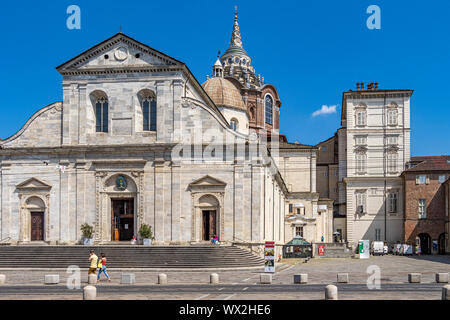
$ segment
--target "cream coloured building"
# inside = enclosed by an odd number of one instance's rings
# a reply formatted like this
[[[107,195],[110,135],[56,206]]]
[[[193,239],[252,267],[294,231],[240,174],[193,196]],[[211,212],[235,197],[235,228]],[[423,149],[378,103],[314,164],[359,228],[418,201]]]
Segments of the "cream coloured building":
[[[318,185],[321,193],[331,194],[334,201],[334,232],[340,232],[344,241],[354,248],[359,240],[384,241],[393,244],[402,240],[404,215],[403,184],[400,175],[410,158],[410,100],[413,90],[389,89],[379,89],[377,83],[372,83],[365,89],[363,83],[358,83],[356,91],[350,90],[343,93],[341,127],[332,138],[319,144],[319,164],[321,181]],[[323,148],[333,148],[334,158],[330,153],[324,152]],[[337,169],[337,179],[329,171]],[[327,175],[326,180],[321,175]]]

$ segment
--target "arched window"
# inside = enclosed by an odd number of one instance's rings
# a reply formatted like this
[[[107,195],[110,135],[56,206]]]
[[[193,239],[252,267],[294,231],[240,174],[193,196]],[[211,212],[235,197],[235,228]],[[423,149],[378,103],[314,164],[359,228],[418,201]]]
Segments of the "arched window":
[[[265,102],[265,122],[268,124],[272,125],[273,123],[273,100],[271,96],[270,95],[266,95]]]
[[[237,131],[238,129],[238,122],[237,120],[233,118],[232,120],[231,118],[230,125],[232,129],[232,130]]]
[[[146,131],[156,131],[157,129],[157,123],[156,125],[157,117],[157,101],[155,96],[153,92],[149,91],[146,91],[144,95],[142,95],[142,100],[143,124],[143,130]]]
[[[106,96],[102,96],[98,97],[95,104],[96,126],[96,132],[108,132],[108,117],[109,109],[108,100]]]

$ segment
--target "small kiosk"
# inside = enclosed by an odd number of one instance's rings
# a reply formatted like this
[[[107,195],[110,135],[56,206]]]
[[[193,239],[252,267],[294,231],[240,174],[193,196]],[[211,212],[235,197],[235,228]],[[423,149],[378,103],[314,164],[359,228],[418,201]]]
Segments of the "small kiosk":
[[[311,258],[312,256],[312,244],[308,242],[301,237],[298,236],[283,246],[283,258]]]

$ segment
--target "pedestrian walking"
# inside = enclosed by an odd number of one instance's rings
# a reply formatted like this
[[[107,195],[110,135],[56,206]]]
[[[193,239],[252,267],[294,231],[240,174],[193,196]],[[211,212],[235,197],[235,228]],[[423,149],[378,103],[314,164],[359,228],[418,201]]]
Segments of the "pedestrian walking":
[[[88,273],[88,275],[94,274],[94,275],[96,274],[98,258],[94,251],[95,250],[90,250],[90,255],[89,259],[90,265]]]
[[[104,253],[101,253],[101,256],[98,262],[99,271],[98,274],[98,278],[97,276],[98,281],[101,281],[100,278],[102,272],[104,273],[107,278],[107,281],[111,281],[110,277],[107,272],[106,263],[107,262],[106,257]]]

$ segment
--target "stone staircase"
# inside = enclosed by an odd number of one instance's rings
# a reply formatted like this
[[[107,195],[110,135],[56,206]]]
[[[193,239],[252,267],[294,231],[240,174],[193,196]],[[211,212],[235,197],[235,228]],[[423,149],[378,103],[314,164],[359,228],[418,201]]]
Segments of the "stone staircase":
[[[264,260],[247,251],[234,246],[153,246],[149,247],[120,245],[120,246],[6,246],[0,246],[0,268],[65,268],[74,265],[84,268],[89,268],[88,258],[90,249],[95,250],[96,254],[105,253],[108,260],[108,267],[125,269],[134,268],[175,269],[222,268],[256,268],[264,266]]]

